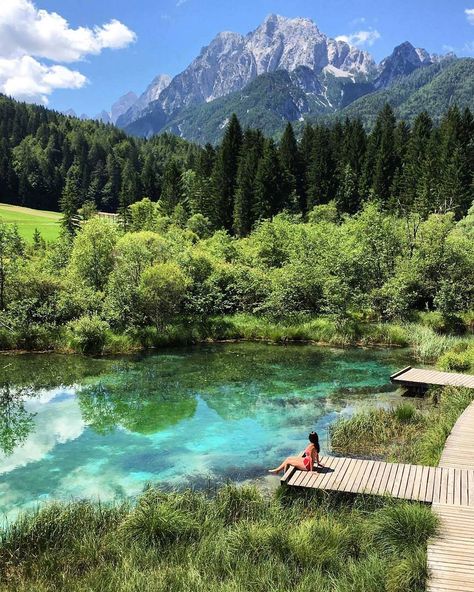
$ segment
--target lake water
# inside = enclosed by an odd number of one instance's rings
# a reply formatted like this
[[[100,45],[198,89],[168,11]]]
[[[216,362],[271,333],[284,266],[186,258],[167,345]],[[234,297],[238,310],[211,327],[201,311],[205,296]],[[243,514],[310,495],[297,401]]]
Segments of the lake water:
[[[0,357],[0,513],[12,518],[22,509],[32,507],[43,500],[88,497],[106,500],[138,494],[148,482],[157,483],[164,487],[207,486],[210,480],[258,481],[264,484],[279,482],[266,474],[266,470],[306,446],[308,431],[319,431],[323,451],[327,444],[327,428],[333,421],[360,406],[385,404],[398,397],[389,383],[389,373],[409,363],[407,351],[398,350],[335,349],[298,345],[286,346],[246,343],[201,346],[169,350],[125,358],[99,359],[53,355],[17,355]]]

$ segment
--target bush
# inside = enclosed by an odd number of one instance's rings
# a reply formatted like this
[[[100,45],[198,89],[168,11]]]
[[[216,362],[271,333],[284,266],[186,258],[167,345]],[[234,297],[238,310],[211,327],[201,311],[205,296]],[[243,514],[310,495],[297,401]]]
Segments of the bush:
[[[438,516],[432,512],[430,507],[415,503],[404,502],[390,504],[380,510],[376,514],[374,524],[374,540],[384,552],[397,555],[407,555],[415,551],[421,545],[425,545],[428,539],[436,534],[438,527]]]
[[[409,330],[410,340],[415,358],[422,363],[432,363],[449,350],[454,348],[458,344],[460,340],[456,338],[437,334],[432,329],[415,325],[410,325]]]
[[[389,571],[387,584],[386,588],[387,592],[424,592],[426,589],[426,583],[428,574],[426,550],[423,545],[404,555],[403,559],[395,564]]]
[[[75,321],[71,322],[69,326],[71,333],[71,345],[74,350],[86,354],[102,354],[106,340],[109,327],[108,323],[102,320],[96,315],[84,316]]]
[[[129,514],[121,524],[120,531],[128,543],[137,542],[147,546],[156,546],[163,547],[179,541],[183,542],[198,538],[200,530],[198,523],[187,513],[177,509],[158,492],[150,488],[140,499],[137,505]]]
[[[240,487],[232,484],[228,484],[220,489],[216,498],[216,506],[217,516],[227,524],[231,524],[236,522],[241,519],[252,520],[258,517],[261,518],[265,511],[266,506],[265,501],[260,492],[254,487],[246,486]]]
[[[440,369],[445,371],[468,372],[472,369],[474,372],[474,344],[463,343],[460,347],[458,347],[451,351],[448,351],[439,358],[437,365]]]

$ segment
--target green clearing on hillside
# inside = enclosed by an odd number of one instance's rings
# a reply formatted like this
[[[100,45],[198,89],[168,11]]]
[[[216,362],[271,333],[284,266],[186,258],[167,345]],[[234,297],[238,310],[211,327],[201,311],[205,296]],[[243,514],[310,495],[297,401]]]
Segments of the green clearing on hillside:
[[[47,241],[51,241],[58,238],[60,230],[60,226],[59,222],[61,214],[55,212],[39,210],[18,206],[6,204],[0,204],[0,219],[7,223],[17,224],[21,237],[28,241],[32,240],[36,228],[40,232],[43,239]]]

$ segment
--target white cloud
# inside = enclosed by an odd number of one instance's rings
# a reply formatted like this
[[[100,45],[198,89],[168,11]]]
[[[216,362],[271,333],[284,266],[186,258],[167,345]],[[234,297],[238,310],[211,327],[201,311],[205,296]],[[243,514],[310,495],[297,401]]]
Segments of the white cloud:
[[[47,96],[58,88],[79,88],[86,83],[86,78],[79,72],[63,66],[42,64],[38,59],[45,59],[55,62],[72,62],[82,60],[88,55],[99,55],[103,49],[122,49],[136,40],[135,33],[118,20],[113,19],[101,26],[71,28],[67,20],[57,13],[52,13],[37,8],[31,0],[9,0],[0,2],[0,92],[25,100],[47,102]]]
[[[465,9],[465,14],[469,23],[472,25],[474,25],[474,8],[469,8],[471,9]]]
[[[381,38],[380,33],[376,30],[372,29],[370,30],[363,30],[346,35],[341,35],[335,38],[339,41],[343,41],[347,43],[358,47],[371,46],[375,43],[375,41]]]
[[[176,6],[179,7],[183,5],[189,1],[190,0],[177,0],[176,2]]]
[[[48,96],[56,89],[77,89],[82,87],[87,81],[86,77],[79,72],[60,65],[47,66],[27,55],[20,58],[10,59],[0,58],[0,89],[4,94],[29,102],[40,102],[44,104],[48,104]]]

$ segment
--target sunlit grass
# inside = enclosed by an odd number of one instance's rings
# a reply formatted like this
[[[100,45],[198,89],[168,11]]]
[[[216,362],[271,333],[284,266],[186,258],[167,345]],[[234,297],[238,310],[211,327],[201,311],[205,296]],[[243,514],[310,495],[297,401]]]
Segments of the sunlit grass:
[[[60,223],[61,214],[54,212],[21,207],[5,204],[0,204],[0,219],[4,222],[17,225],[20,236],[26,240],[31,241],[36,229],[39,231],[43,239],[47,241],[52,241],[58,238],[60,231]]]
[[[23,516],[0,534],[0,588],[5,591],[30,590],[48,592],[59,589],[71,591],[98,590],[107,592],[158,591],[162,592],[255,591],[285,590],[333,592],[380,590],[418,590],[426,575],[426,543],[436,530],[436,519],[428,508],[415,503],[380,500],[376,506],[360,497],[358,503],[317,495],[300,496],[288,491],[266,496],[254,488],[227,485],[212,495],[202,492],[163,493],[151,487],[135,503],[107,506],[86,502],[52,505],[38,512]],[[404,544],[404,533],[411,537],[409,545]]]

